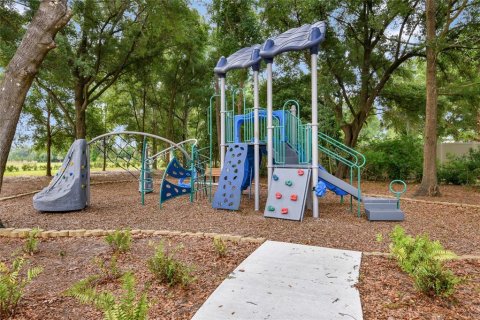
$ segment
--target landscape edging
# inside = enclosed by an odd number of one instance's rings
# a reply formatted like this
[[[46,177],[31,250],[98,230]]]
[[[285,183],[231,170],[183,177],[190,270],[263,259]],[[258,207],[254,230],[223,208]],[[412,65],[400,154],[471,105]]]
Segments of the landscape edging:
[[[204,237],[217,238],[217,237],[225,241],[242,242],[259,243],[261,244],[267,240],[264,238],[246,237],[237,235],[213,233],[195,232],[187,232],[164,230],[151,230],[131,229],[131,235],[144,235],[148,236],[155,235],[178,236]],[[40,229],[38,236],[38,238],[48,238],[71,237],[99,237],[114,233],[116,230],[96,229],[91,229],[55,230],[46,230]],[[13,238],[26,238],[33,229],[29,228],[2,228],[0,231],[0,237]]]

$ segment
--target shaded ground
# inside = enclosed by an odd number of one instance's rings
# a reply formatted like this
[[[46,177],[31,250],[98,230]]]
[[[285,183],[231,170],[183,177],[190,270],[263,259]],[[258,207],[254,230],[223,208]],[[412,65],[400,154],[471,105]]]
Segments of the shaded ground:
[[[480,205],[480,187],[475,187],[452,185],[440,185],[441,196],[433,198],[431,197],[414,197],[414,192],[419,188],[419,183],[407,183],[407,190],[403,197],[413,198],[418,199],[439,202],[451,202],[467,204]],[[364,193],[394,196],[388,191],[389,183],[391,182],[384,182],[362,181],[362,189]],[[395,190],[400,190],[402,189],[401,185],[395,185]]]
[[[242,211],[234,212],[212,209],[207,199],[203,198],[191,204],[186,196],[168,201],[159,209],[157,192],[147,195],[145,207],[141,205],[137,182],[128,183],[103,184],[91,186],[92,199],[90,207],[82,211],[63,214],[41,214],[33,209],[31,196],[0,202],[0,218],[7,227],[33,227],[38,226],[45,229],[87,229],[104,228],[108,229],[125,227],[149,229],[166,229],[184,231],[194,231],[228,233],[247,236],[264,237],[268,239],[337,248],[365,251],[387,251],[386,245],[375,241],[377,233],[386,237],[397,222],[370,222],[351,213],[348,204],[339,204],[339,198],[330,193],[324,198],[320,199],[320,220],[312,219],[310,211],[302,223],[264,218],[262,212],[254,212],[253,200],[244,195],[242,202]],[[402,208],[406,214],[406,220],[400,223],[409,233],[417,234],[425,232],[429,233],[433,239],[438,239],[448,248],[460,254],[480,254],[480,234],[478,230],[480,218],[480,208],[467,208],[442,204],[431,204],[403,201]],[[261,208],[263,208],[266,197],[265,188],[262,187]],[[473,192],[469,195],[480,203],[480,194]]]
[[[344,249],[364,251],[387,251],[387,241],[380,243],[376,241],[377,234],[382,234],[385,239],[397,222],[370,222],[351,213],[348,199],[345,204],[339,204],[339,198],[330,193],[320,200],[320,219],[314,220],[309,212],[302,223],[264,218],[263,213],[253,211],[253,200],[244,194],[240,211],[234,212],[212,209],[207,199],[200,196],[193,204],[185,197],[174,199],[164,204],[160,209],[158,205],[158,191],[146,196],[146,206],[141,205],[137,182],[118,183],[93,185],[91,189],[92,199],[91,206],[85,210],[63,214],[40,214],[32,208],[32,197],[28,196],[0,202],[0,218],[7,227],[40,227],[46,229],[67,229],[124,228],[161,229],[226,233],[247,236],[264,237],[268,239]],[[365,319],[469,319],[480,318],[478,307],[480,300],[480,261],[457,261],[450,264],[457,274],[469,276],[470,281],[462,285],[453,300],[433,300],[415,292],[411,280],[397,268],[394,263],[385,257],[363,257],[360,288]],[[439,203],[435,204],[403,201],[402,208],[406,214],[406,220],[399,223],[410,234],[428,233],[432,239],[440,240],[445,247],[459,254],[480,255],[480,208],[462,207]],[[90,260],[96,255],[106,255],[107,249],[101,240],[81,239],[78,246],[66,238],[60,247],[51,241],[52,252],[44,256],[41,261],[51,260],[56,266],[50,278],[42,283],[59,279],[59,275],[67,275],[72,282],[95,270]],[[254,248],[238,249],[240,255],[234,258],[220,271],[210,274],[206,270],[212,266],[212,256],[203,244],[194,241],[184,241],[187,247],[184,256],[187,261],[204,266],[202,286],[207,286],[210,291]],[[158,290],[161,302],[167,305],[166,310],[180,310],[164,318],[181,319],[193,313],[208,295],[207,291],[191,291],[198,293],[198,299],[182,291],[166,294],[165,288]],[[73,305],[73,299],[41,296],[38,301],[33,291],[31,298],[25,302],[29,311],[35,308],[44,312],[65,312],[73,310],[85,311],[87,307]],[[442,186],[443,196],[436,201],[480,204],[480,193],[475,189],[456,186]],[[6,196],[5,192],[20,193],[38,189],[49,181],[45,180],[7,181],[1,196]],[[135,250],[136,258],[120,262],[135,267],[144,262],[153,249],[144,244]],[[362,187],[365,194],[388,194],[388,183],[365,182]],[[92,175],[93,183],[109,180],[130,179],[128,174],[100,174]],[[55,255],[63,246],[73,253],[67,264]],[[0,240],[0,257],[11,250],[5,243],[16,240]],[[266,202],[266,191],[264,185],[261,189],[261,209]],[[77,263],[83,267],[74,271],[67,270],[75,267]],[[411,187],[406,196],[411,196],[416,187]],[[66,287],[65,283],[59,285],[57,293]],[[142,278],[146,271],[139,271]],[[35,313],[35,317],[41,318],[40,314]]]
[[[363,255],[362,260],[360,281],[357,286],[361,294],[364,319],[480,319],[480,261],[464,260],[450,262],[446,265],[451,267],[455,274],[461,277],[466,277],[466,282],[459,285],[455,294],[448,299],[432,298],[418,292],[414,289],[412,280],[400,270],[394,261],[385,257]]]
[[[137,280],[138,293],[145,288],[146,283],[152,283],[147,292],[152,306],[149,313],[150,319],[190,319],[207,298],[232,270],[259,245],[244,242],[238,243],[228,242],[228,252],[226,257],[219,258],[214,250],[211,238],[156,237],[140,238],[136,237],[131,251],[119,257],[118,266],[124,271],[132,270]],[[88,305],[83,305],[73,298],[65,296],[63,293],[76,282],[90,275],[98,274],[99,270],[93,259],[99,257],[107,259],[111,256],[111,251],[102,238],[65,238],[42,240],[39,246],[40,252],[30,258],[31,266],[42,266],[45,270],[26,290],[25,299],[20,303],[19,312],[14,319],[102,319],[102,313]],[[194,276],[198,279],[186,289],[178,287],[171,288],[155,282],[146,265],[147,259],[153,255],[154,249],[148,242],[158,243],[163,240],[172,248],[182,246],[176,253],[177,259],[194,267]],[[0,261],[10,262],[12,253],[22,246],[22,241],[17,239],[0,238]],[[121,294],[119,280],[113,280],[99,286],[99,290],[109,290]]]

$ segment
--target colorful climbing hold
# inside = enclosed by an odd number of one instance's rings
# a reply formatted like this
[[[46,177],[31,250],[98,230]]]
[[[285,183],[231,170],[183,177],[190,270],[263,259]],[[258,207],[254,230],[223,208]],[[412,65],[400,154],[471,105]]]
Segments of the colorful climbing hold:
[[[267,208],[268,211],[273,211],[271,212],[275,211],[275,208],[273,206],[269,205]]]
[[[73,176],[73,172],[70,172],[70,176]]]
[[[282,198],[282,194],[279,192],[278,191],[275,195],[276,199],[281,199]]]
[[[274,174],[273,176],[273,180],[276,181],[280,180],[279,179],[279,177],[278,176]]]
[[[304,170],[300,169],[299,168],[297,172],[299,176],[303,176],[304,174]]]
[[[74,164],[72,160],[69,164],[69,166],[73,166]]]
[[[290,200],[293,201],[297,201],[298,197],[297,194],[293,194],[290,196]]]
[[[288,208],[282,208],[281,211],[282,214],[288,214]]]
[[[294,185],[292,184],[294,183],[290,180],[286,180],[288,181],[285,181],[285,185],[290,186]]]
[[[83,183],[81,186],[82,190],[83,189],[86,187]]]

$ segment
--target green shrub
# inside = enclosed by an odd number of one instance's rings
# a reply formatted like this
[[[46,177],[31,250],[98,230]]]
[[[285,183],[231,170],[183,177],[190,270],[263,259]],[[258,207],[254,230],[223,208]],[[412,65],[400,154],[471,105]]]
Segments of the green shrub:
[[[444,261],[456,258],[456,255],[452,252],[444,249],[440,242],[436,241],[431,241],[427,235],[421,235],[414,238],[406,234],[403,228],[396,226],[390,236],[391,239],[390,248],[391,255],[396,259],[401,269],[410,275],[413,279],[417,289],[429,295],[448,296],[454,293],[455,287],[460,281],[460,278],[456,277],[451,270],[445,268],[443,264]]]
[[[118,260],[116,255],[112,255],[109,260],[98,257],[95,260],[95,262],[98,267],[100,271],[99,279],[97,279],[101,282],[108,282],[120,278],[123,274],[119,267],[118,266]]]
[[[362,148],[362,151],[366,158],[366,163],[363,174],[366,179],[373,180],[400,179],[405,180],[420,180],[422,173],[422,164],[423,154],[421,140],[408,136],[402,136],[394,139],[389,139],[372,143]]]
[[[19,168],[17,166],[13,165],[7,165],[6,167],[6,171],[9,172],[18,172],[19,170]]]
[[[29,233],[24,245],[23,249],[25,253],[32,255],[37,252],[38,252],[38,236],[40,232],[40,228],[33,228]]]
[[[448,156],[449,161],[439,167],[438,176],[439,180],[447,184],[462,185],[473,185],[477,184],[480,177],[480,148],[476,150],[472,149],[471,148],[468,154],[461,156]]]
[[[131,231],[127,229],[128,230],[115,230],[115,232],[111,234],[107,235],[106,239],[105,239],[115,253],[122,253],[126,252],[130,249],[132,241]]]
[[[22,165],[22,171],[33,171],[37,170],[37,164],[35,163],[26,163]]]
[[[25,288],[42,272],[42,267],[35,267],[28,269],[23,275],[22,270],[26,262],[25,258],[17,257],[9,268],[5,263],[0,262],[0,319],[4,319],[15,315],[18,305],[24,293]]]
[[[104,319],[111,320],[141,320],[148,319],[148,314],[149,304],[146,292],[141,293],[139,298],[135,288],[135,277],[131,272],[127,272],[122,277],[122,286],[123,292],[121,296],[117,298],[113,293],[107,291],[99,292],[95,288],[94,283],[95,277],[91,277],[78,282],[69,289],[66,294],[75,298],[84,304],[92,304],[104,313]]]
[[[195,280],[194,276],[192,275],[193,269],[174,258],[175,251],[170,253],[164,248],[163,241],[155,249],[155,255],[148,260],[148,267],[155,277],[160,283],[165,283],[170,286],[178,284],[182,286],[187,286]]]
[[[222,238],[218,237],[214,237],[213,241],[213,245],[216,253],[217,253],[219,257],[223,257],[226,256],[228,250],[227,246],[225,242]]]

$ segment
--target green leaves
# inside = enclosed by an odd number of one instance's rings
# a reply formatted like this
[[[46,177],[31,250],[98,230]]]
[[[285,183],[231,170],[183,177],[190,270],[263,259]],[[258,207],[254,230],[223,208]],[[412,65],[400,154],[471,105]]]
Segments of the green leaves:
[[[18,304],[22,297],[25,289],[32,281],[42,273],[43,268],[39,267],[34,267],[26,270],[26,275],[22,272],[24,267],[27,262],[23,257],[17,257],[12,263],[11,267],[9,267],[4,263],[0,261],[0,319],[6,318],[15,315]]]
[[[439,241],[431,241],[426,234],[414,238],[406,234],[403,228],[397,225],[390,235],[391,240],[390,247],[391,256],[396,259],[401,269],[410,275],[413,278],[416,288],[428,295],[437,295],[447,297],[454,293],[456,285],[463,280],[454,275],[452,271],[443,266],[443,262],[457,258],[457,256],[451,251],[445,250]]]
[[[109,320],[147,320],[149,304],[147,297],[146,292],[140,293],[136,292],[135,285],[136,282],[133,273],[127,272],[121,277],[122,287],[122,294],[117,298],[112,293],[107,291],[99,292],[94,288],[93,284],[97,277],[91,277],[80,281],[73,285],[66,293],[67,295],[75,298],[84,304],[92,304],[97,308],[104,312],[104,319]]]

